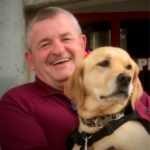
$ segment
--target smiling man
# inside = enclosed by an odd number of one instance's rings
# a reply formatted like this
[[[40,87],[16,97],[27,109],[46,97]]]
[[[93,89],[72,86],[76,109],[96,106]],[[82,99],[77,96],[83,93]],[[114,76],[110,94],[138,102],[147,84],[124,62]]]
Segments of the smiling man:
[[[77,115],[71,106],[71,102],[63,93],[64,82],[67,80],[74,70],[76,64],[83,59],[86,42],[86,37],[82,33],[79,24],[72,14],[67,11],[60,8],[50,7],[40,11],[31,22],[27,31],[27,50],[25,54],[26,59],[30,68],[35,72],[36,78],[35,82],[16,87],[8,91],[2,98],[0,105],[0,144],[3,150],[40,150],[67,150],[66,142],[69,135],[73,129],[77,127],[78,123]]]

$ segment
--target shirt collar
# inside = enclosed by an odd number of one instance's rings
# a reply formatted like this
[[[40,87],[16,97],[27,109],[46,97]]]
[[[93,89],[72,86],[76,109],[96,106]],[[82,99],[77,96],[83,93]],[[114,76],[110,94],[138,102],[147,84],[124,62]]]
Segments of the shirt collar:
[[[64,95],[63,92],[63,91],[58,90],[50,86],[42,81],[37,77],[34,79],[36,79],[35,82],[36,86],[39,90],[39,94],[43,96],[47,96],[60,95]]]

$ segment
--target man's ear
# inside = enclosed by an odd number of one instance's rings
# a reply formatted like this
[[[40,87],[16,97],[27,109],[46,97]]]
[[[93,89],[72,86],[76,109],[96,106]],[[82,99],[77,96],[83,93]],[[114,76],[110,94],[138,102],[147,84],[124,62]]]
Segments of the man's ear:
[[[26,51],[25,54],[26,55],[24,55],[29,67],[31,70],[34,70],[33,64],[32,55],[30,51]]]
[[[78,65],[77,65],[73,74],[72,75],[65,84],[64,92],[71,100],[75,102],[77,107],[81,107],[83,103],[84,99],[84,87],[83,82],[84,68],[83,70],[84,64],[82,63]]]
[[[81,36],[82,45],[82,49],[85,50],[87,41],[86,37],[83,33]]]
[[[139,77],[139,69],[136,63],[134,62],[133,61],[134,65],[134,70],[133,85],[133,91],[131,97],[131,104],[133,109],[134,109],[136,101],[138,101],[142,95],[143,91],[143,90]]]

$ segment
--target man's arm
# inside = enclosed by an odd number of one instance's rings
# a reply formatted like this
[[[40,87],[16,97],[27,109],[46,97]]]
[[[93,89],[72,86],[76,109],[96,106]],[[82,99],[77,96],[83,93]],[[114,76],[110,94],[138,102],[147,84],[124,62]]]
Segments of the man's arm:
[[[49,150],[47,140],[42,129],[32,115],[24,111],[16,102],[11,96],[7,95],[5,95],[2,99],[0,105],[0,143],[2,150],[35,150]]]

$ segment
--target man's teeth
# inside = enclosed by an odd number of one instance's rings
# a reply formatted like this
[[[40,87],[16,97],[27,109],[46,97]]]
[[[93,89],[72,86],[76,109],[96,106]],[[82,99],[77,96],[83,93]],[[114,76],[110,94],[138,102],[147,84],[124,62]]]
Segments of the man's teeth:
[[[50,64],[54,66],[55,65],[66,62],[70,60],[69,58],[63,58],[65,59],[60,59],[53,62]]]

